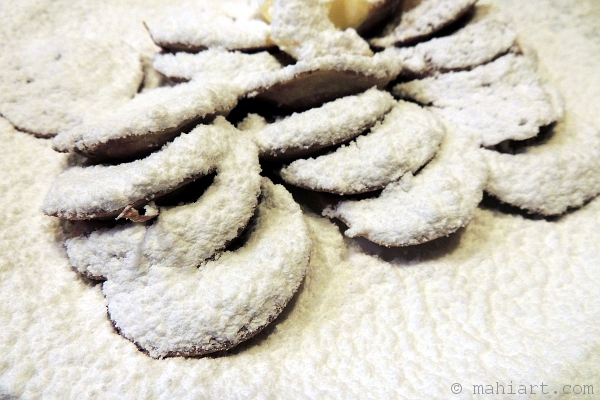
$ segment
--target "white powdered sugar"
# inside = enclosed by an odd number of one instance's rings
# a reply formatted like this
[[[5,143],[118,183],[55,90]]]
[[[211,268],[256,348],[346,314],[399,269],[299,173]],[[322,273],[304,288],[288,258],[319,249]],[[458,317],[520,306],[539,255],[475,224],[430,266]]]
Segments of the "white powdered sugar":
[[[207,48],[214,47],[236,50],[257,49],[266,48],[272,45],[269,39],[270,26],[263,21],[244,12],[237,16],[235,12],[227,13],[222,10],[204,9],[196,9],[187,7],[180,10],[173,10],[170,15],[161,20],[149,23],[149,32],[156,44],[167,49],[190,51],[199,51]],[[228,11],[234,11],[231,7]]]
[[[115,276],[122,270],[133,270],[140,262],[140,251],[147,229],[144,224],[136,223],[130,223],[107,229],[99,229],[87,235],[76,236],[65,241],[65,245],[70,264],[80,273],[90,278],[99,280],[110,279]]]
[[[62,35],[12,42],[0,53],[0,113],[20,129],[44,137],[54,136],[59,132],[81,124],[85,119],[126,102],[135,94],[142,81],[142,68],[139,56],[132,47],[123,42],[107,43],[98,39]]]
[[[600,192],[600,130],[595,126],[583,121],[579,115],[569,115],[555,127],[551,139],[540,145],[527,148],[523,154],[504,154],[492,151],[484,151],[485,157],[489,165],[490,174],[486,186],[486,191],[505,202],[533,212],[545,215],[555,215],[564,213],[569,207],[578,207],[595,196]]]
[[[232,347],[261,330],[278,315],[296,291],[306,273],[311,247],[311,242],[299,208],[284,188],[263,180],[262,198],[249,236],[241,248],[223,253],[216,261],[209,261],[198,268],[179,265],[158,265],[146,262],[139,252],[140,248],[134,245],[116,260],[108,249],[100,255],[110,257],[95,273],[99,272],[107,279],[102,290],[107,299],[109,315],[120,332],[154,357],[203,354]],[[98,257],[89,257],[96,246],[113,243],[124,231],[120,230],[115,233],[104,231],[93,233],[90,239],[81,238],[68,242],[69,256],[75,264],[85,257],[95,263]],[[120,268],[112,268],[111,263],[121,262]],[[123,246],[132,246],[126,240]],[[127,230],[140,230],[134,226]]]
[[[154,266],[196,266],[199,260],[205,260],[238,236],[254,213],[260,191],[260,168],[257,150],[250,140],[242,137],[236,129],[230,126],[216,132],[210,132],[214,136],[203,143],[198,143],[199,147],[223,146],[225,151],[216,156],[215,165],[217,174],[212,184],[196,202],[162,209],[156,222],[148,228],[142,251]]]
[[[120,261],[138,263],[140,253],[152,266],[188,268],[196,266],[220,250],[243,230],[254,213],[258,200],[261,182],[257,151],[250,141],[240,136],[233,127],[220,124],[221,131],[205,130],[195,143],[187,141],[186,145],[205,148],[209,155],[195,154],[202,162],[211,163],[217,174],[212,184],[196,202],[170,207],[161,207],[156,221],[146,229],[143,225],[118,226],[114,228],[93,233],[87,238],[77,237],[67,241],[69,256],[77,269],[88,275],[109,277],[110,272],[118,268]],[[198,127],[190,135],[202,130]]]
[[[395,105],[382,122],[372,128],[371,132],[340,148],[331,153],[314,158],[296,160],[282,169],[280,173],[283,180],[294,185],[312,189],[340,194],[356,194],[381,189],[391,182],[395,181],[407,173],[414,173],[435,155],[444,134],[444,129],[433,114],[415,104],[401,101]]]
[[[479,151],[473,144],[473,140],[463,133],[458,134],[454,128],[450,128],[433,160],[414,176],[407,174],[400,180],[387,186],[378,197],[364,200],[344,200],[335,206],[324,211],[325,215],[342,220],[350,228],[344,232],[347,237],[362,236],[376,243],[387,246],[402,246],[421,243],[449,234],[464,226],[474,217],[475,211],[482,198],[484,184],[487,176],[485,163]]]
[[[108,315],[102,284],[90,283],[72,269],[63,247],[65,236],[59,220],[43,215],[39,208],[53,180],[67,165],[68,156],[52,151],[49,142],[15,130],[0,117],[0,327],[0,398],[122,398],[375,398],[379,399],[477,397],[473,390],[495,390],[500,386],[499,398],[520,390],[528,393],[514,396],[542,398],[542,388],[558,397],[575,396],[567,392],[598,390],[600,357],[600,242],[600,202],[597,198],[562,216],[547,219],[506,212],[488,203],[476,209],[470,224],[449,237],[428,244],[402,248],[384,248],[362,239],[345,239],[336,224],[307,212],[303,215],[314,243],[306,279],[281,315],[260,334],[234,349],[213,356],[152,359],[116,331]],[[534,47],[540,56],[539,72],[564,94],[568,120],[577,128],[579,115],[596,128],[581,127],[578,132],[592,132],[600,127],[600,77],[596,71],[600,63],[599,8],[597,0],[479,0],[509,12],[519,33],[519,45]],[[86,0],[24,1],[0,3],[0,47],[3,52],[26,31],[32,36],[53,32],[72,32],[84,26],[106,26],[102,33],[140,31],[148,14],[166,14],[165,7],[180,0],[107,0],[101,3]],[[132,288],[130,299],[138,301],[141,287],[137,277],[111,294],[121,293],[119,308],[155,311],[149,304],[126,301],[126,290]],[[558,158],[562,157],[556,137],[526,148],[520,155],[538,155],[543,169],[547,171],[550,157],[543,155],[545,145]],[[194,301],[173,278],[166,289],[153,279],[153,292]],[[209,7],[242,5],[242,0],[202,0]],[[582,156],[571,148],[562,121],[558,126],[567,153]],[[134,254],[117,252],[117,236],[105,250],[128,258]],[[108,15],[118,15],[129,24],[115,25]],[[131,314],[132,323],[142,335],[144,326]],[[575,148],[593,147],[592,141],[584,138]],[[254,279],[238,287],[244,292],[258,281]],[[562,186],[561,172],[555,170],[557,187]],[[170,329],[158,321],[149,329]],[[569,169],[577,159],[556,167]],[[180,272],[170,269],[163,276],[171,277]],[[168,310],[158,310],[161,316],[172,318]],[[462,394],[451,394],[451,389],[462,389]],[[136,235],[122,234],[123,240]]]
[[[509,54],[492,62],[476,68],[470,71],[452,72],[432,77],[400,84],[394,87],[394,93],[401,98],[409,98],[438,109],[439,114],[461,127],[478,132],[481,136],[480,143],[485,146],[495,145],[505,140],[523,140],[536,136],[542,126],[550,125],[562,116],[563,109],[559,99],[554,90],[543,82],[531,57]]]
[[[259,149],[261,157],[270,159],[298,155],[347,141],[359,135],[372,126],[388,112],[394,105],[393,97],[389,93],[372,88],[363,93],[334,100],[319,107],[298,113],[258,128],[256,117],[252,117],[246,121],[244,129],[252,131],[252,137]]]
[[[143,159],[116,165],[98,165],[86,167],[74,166],[61,173],[54,182],[45,199],[43,209],[46,214],[71,219],[85,219],[103,216],[118,215],[127,205],[143,205],[157,195],[171,191],[194,178],[210,173],[218,164],[220,159],[227,148],[220,138],[223,128],[215,125],[201,125],[188,134],[183,134],[157,152]]]
[[[143,92],[119,108],[112,110],[72,129],[61,133],[53,139],[54,148],[58,151],[79,153],[96,156],[127,157],[148,151],[158,147],[178,134],[178,130],[193,121],[222,112],[229,112],[237,103],[238,98],[244,91],[238,84],[221,80],[206,81],[199,79],[173,86],[161,87]],[[130,145],[122,147],[122,142]]]
[[[272,10],[271,37],[278,47],[298,60],[307,60],[328,55],[350,54],[368,56],[372,55],[368,43],[360,37],[354,29],[350,28],[343,31],[337,29],[327,16],[328,9],[326,0],[273,0]]]
[[[250,73],[266,73],[278,70],[283,66],[268,52],[263,52],[248,54],[237,51],[230,51],[220,48],[212,48],[196,54],[183,52],[173,53],[157,53],[153,62],[154,68],[165,76],[179,80],[190,80],[195,77],[200,78],[207,81],[211,79],[223,79],[223,75],[236,79]]]
[[[371,44],[380,47],[386,47],[390,46],[410,43],[424,38],[447,26],[458,19],[469,11],[478,0],[405,0],[402,6],[402,12],[400,20],[389,24],[384,31],[382,37],[377,38],[370,40]]]
[[[396,50],[403,69],[401,75],[408,76],[425,76],[440,72],[469,69],[491,61],[497,57],[507,52],[515,45],[517,34],[509,25],[507,21],[495,16],[484,15],[479,20],[471,22],[456,32],[448,36],[436,38],[420,43],[413,47],[401,47]],[[485,14],[489,13],[477,7],[477,12]]]

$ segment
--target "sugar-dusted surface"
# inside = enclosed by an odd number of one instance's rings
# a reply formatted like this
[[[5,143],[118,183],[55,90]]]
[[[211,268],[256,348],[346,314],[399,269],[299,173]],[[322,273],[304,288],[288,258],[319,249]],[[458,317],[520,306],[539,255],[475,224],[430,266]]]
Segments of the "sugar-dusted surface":
[[[304,60],[332,54],[340,55],[349,54],[368,56],[372,54],[367,42],[359,36],[354,29],[338,30],[327,16],[328,12],[327,2],[319,0],[273,0],[271,30],[271,38],[278,46],[282,50],[299,60]]]
[[[470,398],[475,384],[548,384],[551,398],[566,385],[593,384],[598,391],[600,355],[600,244],[596,238],[600,229],[600,202],[596,200],[557,221],[532,220],[487,209],[478,210],[473,222],[457,235],[423,247],[398,251],[369,247],[383,257],[383,261],[365,254],[362,248],[343,241],[338,229],[321,218],[308,217],[317,244],[309,273],[296,299],[272,329],[238,350],[220,358],[152,360],[115,332],[106,316],[106,303],[98,286],[87,285],[69,268],[56,221],[42,215],[39,208],[52,180],[65,165],[65,156],[53,153],[48,143],[12,130],[5,121],[0,121],[0,205],[0,327],[0,393],[30,398],[138,398],[142,397],[169,398],[301,398]],[[523,41],[536,46],[543,71],[560,89],[570,105],[598,126],[599,77],[595,71],[600,62],[598,31],[600,9],[595,1],[537,0],[528,2],[507,0],[496,3],[512,14]],[[63,22],[65,10],[48,5],[48,14]],[[452,383],[462,383],[463,395],[454,396],[450,390]]]
[[[223,74],[232,80],[248,73],[265,73],[275,71],[281,68],[281,64],[276,59],[266,51],[248,54],[236,51],[230,51],[220,48],[212,48],[198,53],[188,53],[184,52],[170,53],[159,53],[154,56],[153,65],[156,70],[166,76],[178,80],[189,80],[198,75],[205,80],[222,78]],[[240,75],[240,71],[245,72]]]

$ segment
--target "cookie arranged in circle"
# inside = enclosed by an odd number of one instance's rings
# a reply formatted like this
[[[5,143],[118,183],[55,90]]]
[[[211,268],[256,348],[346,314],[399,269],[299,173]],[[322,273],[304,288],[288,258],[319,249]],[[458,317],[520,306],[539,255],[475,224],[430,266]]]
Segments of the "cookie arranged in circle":
[[[483,190],[487,175],[485,162],[472,137],[465,132],[457,133],[454,128],[450,127],[435,158],[415,175],[405,174],[402,179],[387,186],[378,197],[359,200],[344,200],[333,206],[324,210],[324,215],[342,220],[349,228],[343,233],[349,237],[364,237],[375,243],[386,246],[404,246],[422,243],[450,234],[469,223],[483,195]]]
[[[252,131],[252,139],[258,145],[260,157],[268,160],[296,157],[312,153],[320,149],[342,143],[352,139],[364,132],[382,118],[394,105],[393,97],[387,92],[372,88],[365,92],[357,95],[348,96],[326,103],[322,106],[299,113],[295,113],[290,116],[269,124],[265,122],[262,126],[253,128],[250,118],[245,123],[246,129]]]
[[[281,176],[285,182],[308,189],[339,194],[357,194],[381,189],[390,183],[399,179],[406,173],[414,173],[435,155],[444,134],[444,128],[433,114],[416,104],[400,101],[394,106],[381,123],[374,126],[368,134],[359,137],[354,141],[328,154],[313,158],[296,160],[280,171]]]
[[[205,147],[214,146],[218,143],[225,148],[214,162],[215,177],[213,182],[197,201],[189,204],[161,208],[158,218],[148,229],[142,248],[147,259],[155,266],[193,266],[200,260],[207,259],[237,236],[245,227],[254,212],[260,191],[260,168],[256,146],[241,135],[239,131],[223,121],[223,128],[218,131],[213,130],[209,134],[213,136],[197,145]]]
[[[222,253],[216,260],[204,263],[197,267],[187,268],[176,265],[156,266],[146,260],[131,240],[118,249],[119,238],[127,230],[130,237],[140,238],[144,228],[138,226],[123,228],[116,233],[109,231],[97,231],[88,237],[77,237],[66,242],[70,260],[78,270],[90,272],[106,280],[101,288],[107,300],[109,316],[119,333],[155,358],[200,355],[231,348],[256,334],[277,317],[297,290],[306,272],[309,260],[311,245],[309,234],[299,207],[284,188],[265,179],[262,185],[261,199],[246,239],[240,248]],[[97,248],[103,249],[100,255],[95,254]]]
[[[226,82],[222,80],[207,81],[199,79],[173,86],[167,86],[145,91],[113,111],[99,116],[60,134],[53,139],[53,148],[60,152],[75,152],[89,157],[118,159],[138,157],[157,149],[180,134],[184,130],[189,129],[200,122],[208,122],[217,114],[229,112],[237,103],[238,98],[244,90],[234,82]]]
[[[235,135],[237,131],[225,122],[217,125],[200,125],[188,134],[181,135],[158,151],[143,159],[116,165],[98,165],[86,167],[74,166],[61,173],[50,188],[43,205],[44,212],[49,215],[70,219],[86,219],[117,216],[128,207],[141,207],[153,199],[172,191],[202,176],[215,171],[228,150],[226,135]],[[248,141],[247,146],[251,150],[255,145]]]
[[[223,10],[193,9],[187,8],[179,10],[174,10],[172,14],[157,22],[148,24],[148,29],[153,40],[157,45],[167,50],[176,51],[197,52],[214,47],[232,50],[260,50],[274,46],[269,39],[270,28],[267,23],[243,10],[239,13],[228,13]]]
[[[412,99],[422,104],[431,106],[437,113],[458,126],[481,133],[480,143],[485,146],[492,146],[506,140],[522,140],[537,136],[541,127],[549,125],[558,120],[564,112],[560,99],[553,88],[543,82],[536,70],[535,62],[529,57],[512,54],[508,54],[494,61],[476,68],[470,71],[452,72],[431,77],[399,84],[393,88],[394,94],[401,98]]]
[[[472,10],[477,0],[404,0],[402,6],[402,11],[396,19],[385,28],[381,37],[375,38],[370,40],[371,44],[378,47],[382,47],[406,45],[421,41],[431,36],[435,33],[455,22]]]
[[[279,70],[283,67],[276,58],[266,51],[248,54],[237,51],[230,51],[220,48],[213,48],[197,53],[180,52],[176,53],[159,53],[154,57],[153,66],[157,71],[175,81],[188,81],[196,77],[206,80],[215,79],[221,79],[225,73],[234,79],[247,74],[264,74]]]
[[[516,42],[517,34],[506,21],[494,16],[485,15],[471,22],[451,35],[432,39],[418,44],[412,47],[401,47],[396,50],[399,60],[403,67],[400,78],[420,78],[440,73],[470,69],[489,62],[513,49],[518,49]],[[480,7],[476,7],[479,13],[487,14],[487,11],[479,11]]]
[[[75,127],[92,116],[129,101],[137,91],[143,79],[140,55],[125,42],[109,43],[82,37],[60,36],[62,37],[42,37],[22,42],[18,41],[10,44],[0,55],[0,114],[10,121],[17,129],[28,132],[40,137],[51,137],[62,131]]]
[[[320,106],[324,103],[346,96],[363,92],[374,86],[382,89],[400,73],[401,68],[393,54],[389,51],[384,51],[371,56],[347,55],[335,55],[319,57],[311,60],[301,61],[258,79],[255,83],[256,91],[248,96],[271,103],[286,109],[301,111]]]
[[[564,121],[559,122],[553,129],[553,136],[546,142],[541,145],[529,147],[517,154],[505,154],[490,150],[483,150],[485,158],[489,166],[489,177],[486,184],[486,191],[503,202],[510,204],[534,213],[545,215],[558,215],[563,213],[569,208],[578,207],[597,195],[600,191],[600,132],[597,127],[583,121],[575,115],[567,115]]]

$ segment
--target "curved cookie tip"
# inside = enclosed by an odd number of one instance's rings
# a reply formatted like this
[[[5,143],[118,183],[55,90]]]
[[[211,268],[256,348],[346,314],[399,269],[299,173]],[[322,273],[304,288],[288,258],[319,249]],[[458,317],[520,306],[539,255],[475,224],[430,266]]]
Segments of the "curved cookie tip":
[[[521,154],[504,154],[491,150],[484,149],[483,154],[489,166],[490,175],[485,190],[490,194],[502,201],[533,213],[549,216],[562,214],[570,208],[579,207],[600,193],[600,130],[595,126],[583,121],[573,114],[567,114],[566,118],[555,126],[553,135],[549,141],[541,145],[525,149]]]

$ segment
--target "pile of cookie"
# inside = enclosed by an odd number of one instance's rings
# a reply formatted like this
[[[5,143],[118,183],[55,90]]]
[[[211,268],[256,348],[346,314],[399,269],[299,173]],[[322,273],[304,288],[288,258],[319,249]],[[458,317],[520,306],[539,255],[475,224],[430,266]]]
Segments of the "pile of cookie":
[[[261,161],[275,167],[284,184],[337,195],[339,201],[323,210],[324,215],[344,221],[348,237],[362,236],[384,246],[414,245],[448,235],[469,223],[485,191],[511,205],[542,215],[557,215],[582,204],[600,192],[600,132],[564,110],[559,94],[538,74],[534,54],[520,45],[510,23],[474,0],[357,0],[266,0],[238,9],[183,10],[148,28],[154,42],[165,50],[154,57],[153,68],[168,79],[168,84],[142,92],[109,112],[89,117],[82,123],[62,131],[52,140],[55,150],[85,157],[58,176],[45,200],[44,213],[69,220],[117,219],[117,224],[68,238],[66,246],[70,261],[81,274],[103,281],[109,316],[120,333],[153,357],[204,354],[233,347],[261,330],[280,313],[300,285],[308,265],[311,241],[299,207],[285,188],[261,176]],[[178,195],[208,176],[212,181],[199,197],[182,201]]]

